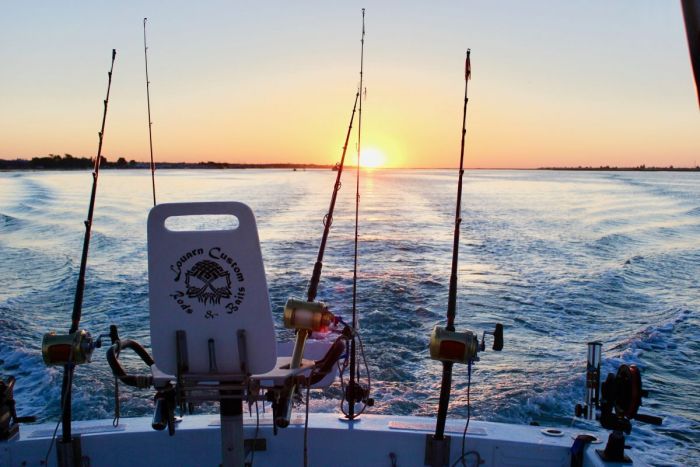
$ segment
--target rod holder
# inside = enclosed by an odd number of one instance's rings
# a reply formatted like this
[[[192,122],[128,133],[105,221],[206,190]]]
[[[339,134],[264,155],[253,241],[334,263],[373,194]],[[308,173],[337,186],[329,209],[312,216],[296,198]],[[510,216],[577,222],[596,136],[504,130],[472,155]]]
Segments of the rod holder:
[[[593,421],[596,417],[596,412],[599,407],[600,401],[600,372],[602,349],[602,343],[597,341],[588,342],[587,357],[586,384],[586,393],[584,413],[585,418]]]

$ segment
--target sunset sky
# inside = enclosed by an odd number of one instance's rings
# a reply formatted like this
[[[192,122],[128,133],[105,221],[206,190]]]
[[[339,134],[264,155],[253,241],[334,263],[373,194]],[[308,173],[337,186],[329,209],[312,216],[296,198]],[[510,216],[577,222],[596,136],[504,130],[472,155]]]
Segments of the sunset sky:
[[[700,163],[700,121],[679,1],[645,0],[574,2],[513,0],[492,2],[446,1],[329,2],[325,1],[207,2],[175,1],[5,2],[0,21],[0,159],[29,158],[50,153],[95,156],[112,47],[118,49],[103,152],[111,161],[121,156],[143,162],[149,158],[142,19],[148,17],[149,65],[155,161],[285,162],[331,164],[339,160],[359,77],[361,8],[366,7],[365,78],[367,98],[363,105],[363,146],[385,157],[387,167],[453,167],[458,164],[466,48],[471,48],[473,78],[469,83],[468,133],[466,167],[511,168],[592,165],[692,166]]]

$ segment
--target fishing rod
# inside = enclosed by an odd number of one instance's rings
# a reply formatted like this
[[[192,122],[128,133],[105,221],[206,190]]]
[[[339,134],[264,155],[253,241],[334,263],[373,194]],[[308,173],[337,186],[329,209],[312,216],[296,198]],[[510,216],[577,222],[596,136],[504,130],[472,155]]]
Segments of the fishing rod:
[[[360,170],[362,115],[362,99],[360,99],[358,118],[358,131],[357,154],[355,208],[354,256],[353,279],[352,306],[352,328],[357,330],[357,281],[358,259],[358,241],[360,191]],[[355,414],[355,404],[358,398],[357,392],[364,392],[360,387],[357,391],[357,374],[359,371],[357,360],[357,356],[356,339],[354,337],[350,342],[350,379],[346,393],[345,398],[348,403],[348,412],[346,416],[348,420],[354,420],[358,414]],[[362,92],[363,84],[364,47],[365,33],[365,10],[363,7],[362,12],[361,62],[360,71],[360,92]],[[359,396],[360,401],[363,396]]]
[[[285,326],[296,329],[297,333],[290,363],[290,368],[300,368],[302,361],[306,341],[313,330],[314,326],[307,326],[308,318],[304,318],[304,313],[318,316],[318,324],[331,322],[334,318],[323,303],[315,302],[323,265],[323,258],[327,241],[332,223],[337,196],[341,186],[341,177],[349,140],[360,95],[359,90],[356,95],[343,149],[340,163],[337,165],[338,169],[328,212],[323,219],[324,229],[317,257],[307,291],[307,302],[289,298],[285,306],[284,318]],[[290,391],[281,398],[278,404],[279,412],[274,419],[277,426],[284,427],[288,425],[291,414],[292,397],[296,389],[295,385]],[[338,356],[342,353],[344,348],[337,351]],[[338,338],[338,345],[343,344]]]
[[[101,128],[99,132],[99,143],[92,174],[93,180],[87,218],[85,222],[85,232],[79,273],[76,288],[69,335],[58,335],[54,333],[47,333],[44,337],[42,344],[42,352],[44,360],[47,365],[64,367],[61,396],[61,409],[62,436],[57,446],[58,465],[80,465],[80,444],[73,439],[71,429],[71,407],[72,383],[75,365],[89,362],[92,352],[99,344],[99,340],[94,344],[88,331],[78,331],[81,318],[85,281],[86,268],[88,255],[99,171],[102,159],[102,150],[107,112],[114,64],[116,56],[116,50],[112,49],[111,68],[108,73],[108,84],[103,113]]]
[[[102,149],[107,112],[112,79],[113,68],[116,55],[116,49],[113,49],[110,71],[108,73],[108,83],[106,97],[104,101],[104,106],[102,122],[100,132],[98,133],[99,139],[97,155],[94,164],[93,181],[87,219],[84,224],[86,228],[83,245],[80,268],[76,290],[72,318],[72,324],[69,333],[73,333],[77,331],[80,323],[82,308],[86,268],[90,239],[96,194],[97,185],[102,156]]]
[[[351,116],[342,152],[341,161],[337,166],[338,168],[333,191],[328,211],[323,220],[324,228],[317,257],[307,291],[307,303],[313,302],[316,298],[322,270],[323,266],[323,259],[327,241],[332,223],[335,206],[338,193],[341,187],[341,179],[349,140],[360,95],[359,89],[356,94]],[[302,360],[303,352],[306,340],[310,333],[308,329],[298,329],[297,335],[291,361],[291,368],[298,368]],[[292,306],[297,305],[295,300],[293,304],[288,302],[286,309],[291,309]]]
[[[471,77],[470,49],[467,49],[465,64],[465,83],[458,186],[455,213],[453,245],[451,271],[448,296],[447,320],[446,327],[436,326],[430,338],[430,355],[432,359],[442,361],[443,367],[435,436],[427,436],[426,455],[426,463],[432,465],[443,465],[449,461],[449,440],[444,435],[445,425],[450,397],[453,363],[467,364],[467,402],[469,398],[469,390],[471,383],[471,371],[473,362],[478,360],[477,353],[485,350],[485,335],[489,334],[494,336],[493,350],[500,351],[503,347],[503,325],[498,323],[494,331],[484,331],[480,343],[477,334],[468,330],[461,332],[456,331],[454,322],[456,317],[458,268],[460,229],[462,220],[461,212],[462,189],[464,170],[464,159],[466,135],[466,120],[468,100],[468,83]],[[465,456],[465,440],[469,424],[470,412],[468,403],[467,420],[462,439],[462,460]]]
[[[446,331],[455,332],[454,320],[456,315],[456,300],[457,292],[459,244],[461,219],[462,184],[464,171],[463,167],[466,133],[466,119],[468,99],[468,83],[471,75],[470,54],[469,48],[466,55],[465,70],[465,85],[462,130],[461,140],[460,161],[455,218],[451,271],[448,296],[447,321]],[[435,438],[441,440],[444,436],[444,430],[450,394],[453,361],[443,361],[443,369]]]
[[[152,134],[151,107],[150,109],[150,83],[148,73],[148,63],[146,31],[146,26],[147,18],[143,18],[144,42],[144,49],[145,65],[146,83],[147,99],[148,121],[150,155],[150,165],[152,182],[153,204],[156,205],[155,171],[155,166],[153,153]]]
[[[323,220],[324,229],[318,253],[317,258],[307,292],[307,299],[310,303],[315,300],[323,266],[322,262],[328,237],[333,220],[333,215],[338,193],[341,187],[341,178],[350,135],[352,130],[355,115],[360,97],[360,90],[356,94],[351,116],[342,152],[341,160],[337,167],[338,167],[335,184],[328,211]]]
[[[350,137],[356,112],[361,108],[362,96],[362,79],[356,94],[352,112],[345,139],[340,162],[337,166],[337,174],[328,212],[324,217],[324,230],[320,244],[317,258],[308,287],[306,302],[292,298],[287,301],[284,312],[284,323],[286,327],[296,329],[296,337],[289,368],[299,368],[302,363],[305,344],[311,332],[329,324],[336,319],[323,302],[315,302],[323,266],[323,258],[330,229],[333,221],[333,217],[337,196],[341,186],[341,178]],[[296,390],[295,386],[280,398],[273,408],[276,407],[275,424],[280,427],[288,426],[291,413],[292,396]],[[336,340],[328,354],[341,355],[344,350],[344,340],[353,332],[345,331],[343,337]],[[362,9],[363,19],[362,41],[364,45],[364,9]],[[361,77],[362,75],[362,61],[361,63]]]

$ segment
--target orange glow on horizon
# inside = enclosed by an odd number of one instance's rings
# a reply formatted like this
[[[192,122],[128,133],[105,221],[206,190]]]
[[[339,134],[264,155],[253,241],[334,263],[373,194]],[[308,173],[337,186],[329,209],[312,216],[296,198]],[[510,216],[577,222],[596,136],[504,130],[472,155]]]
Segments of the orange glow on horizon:
[[[477,8],[464,8],[463,2],[446,2],[437,9],[412,1],[399,10],[392,3],[375,2],[367,12],[369,29],[383,33],[367,35],[363,107],[361,168],[455,168],[459,165],[464,96],[464,49],[472,47],[464,163],[465,168],[519,168],[597,166],[695,167],[700,161],[697,103],[680,8],[672,2],[645,2],[630,16],[628,11],[604,1],[556,3],[535,0],[550,12],[522,22],[532,9],[531,2],[513,2],[506,15],[499,6],[486,1]],[[349,126],[353,127],[344,164],[355,166],[359,114],[350,114],[358,88],[360,13],[354,2],[329,2],[322,5],[281,2],[272,8],[265,3],[200,2],[195,9],[180,9],[155,4],[149,14],[149,78],[152,82],[152,133],[156,167],[167,162],[218,162],[246,164],[310,164],[331,166],[340,160]],[[46,2],[43,15],[36,15],[30,2],[7,2],[5,35],[15,38],[16,47],[0,48],[1,61],[16,72],[3,74],[0,120],[0,159],[12,160],[69,153],[76,157],[94,157],[112,47],[119,49],[102,154],[112,163],[120,158],[148,163],[150,150],[140,26],[128,9],[99,3],[89,8]],[[83,37],[84,25],[97,23],[107,15],[114,21],[107,33]],[[655,54],[657,73],[646,73],[649,50],[665,52]],[[46,66],[65,70],[47,78]],[[591,80],[590,63],[603,73]],[[237,31],[240,47],[232,41],[231,30]],[[577,17],[576,28],[561,28]],[[320,14],[313,28],[303,26]],[[427,31],[418,39],[415,30]]]

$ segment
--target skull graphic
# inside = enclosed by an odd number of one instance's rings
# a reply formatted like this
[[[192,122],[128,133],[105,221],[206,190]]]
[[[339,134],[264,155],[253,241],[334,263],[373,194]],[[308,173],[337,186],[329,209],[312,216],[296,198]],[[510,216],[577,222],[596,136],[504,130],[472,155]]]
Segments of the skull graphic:
[[[194,298],[205,305],[208,303],[215,304],[219,304],[222,298],[229,298],[231,295],[231,282],[229,273],[224,270],[220,265],[213,261],[207,260],[202,260],[194,265],[186,274],[185,283],[187,290],[187,297]]]

